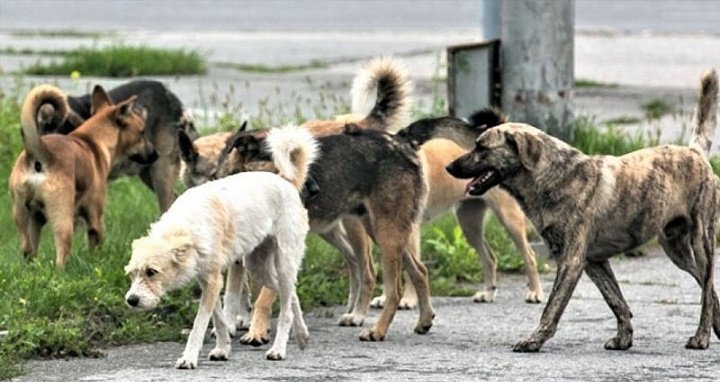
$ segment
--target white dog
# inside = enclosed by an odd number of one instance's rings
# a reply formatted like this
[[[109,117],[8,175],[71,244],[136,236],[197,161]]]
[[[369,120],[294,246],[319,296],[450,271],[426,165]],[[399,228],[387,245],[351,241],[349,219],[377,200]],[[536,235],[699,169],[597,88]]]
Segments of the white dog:
[[[164,293],[182,287],[195,277],[199,280],[202,291],[199,309],[183,355],[176,363],[175,368],[191,369],[196,367],[199,353],[211,314],[216,332],[216,348],[209,353],[210,360],[227,360],[231,348],[228,324],[234,323],[233,300],[239,296],[235,293],[226,293],[226,306],[227,312],[223,313],[219,297],[223,285],[222,271],[229,267],[228,290],[236,289],[243,282],[245,269],[262,285],[278,291],[280,298],[280,309],[276,339],[266,355],[269,360],[284,359],[291,324],[300,348],[306,347],[309,336],[302,314],[295,288],[296,277],[305,251],[305,238],[309,228],[307,214],[302,204],[299,192],[306,179],[309,167],[317,154],[317,143],[305,129],[294,127],[271,130],[267,140],[267,149],[272,155],[279,173],[259,172],[241,173],[195,187],[183,193],[151,228],[147,236],[132,242],[132,256],[125,270],[132,280],[132,285],[126,295],[126,302],[131,308],[150,309],[156,306]]]

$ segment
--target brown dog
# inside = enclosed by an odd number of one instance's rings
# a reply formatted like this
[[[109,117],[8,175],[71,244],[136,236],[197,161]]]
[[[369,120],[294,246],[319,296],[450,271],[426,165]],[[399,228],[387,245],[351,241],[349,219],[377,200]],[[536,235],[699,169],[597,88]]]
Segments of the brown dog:
[[[510,123],[489,129],[478,138],[475,149],[448,165],[448,172],[459,178],[473,178],[468,185],[470,195],[480,195],[498,184],[516,198],[541,234],[558,266],[555,282],[538,327],[530,337],[516,344],[512,350],[519,352],[537,351],[555,333],[560,318],[583,271],[590,277],[617,318],[617,335],[606,342],[605,349],[624,350],[632,346],[631,312],[621,292],[608,260],[612,256],[633,249],[656,237],[665,252],[675,265],[691,274],[702,288],[702,306],[700,320],[696,333],[686,344],[687,349],[704,349],[708,347],[712,327],[720,338],[720,308],[713,283],[713,268],[717,227],[720,216],[720,180],[714,173],[707,159],[716,123],[718,80],[714,70],[703,75],[692,142],[689,148],[671,145],[643,149],[621,156],[589,156],[529,125]]]
[[[459,224],[470,245],[474,248],[483,263],[484,279],[484,287],[473,296],[474,302],[493,302],[496,296],[497,266],[496,258],[484,238],[485,215],[488,209],[493,211],[512,238],[524,261],[528,284],[528,289],[524,297],[527,303],[539,303],[543,298],[543,292],[537,268],[535,254],[527,240],[525,216],[520,207],[510,195],[496,187],[481,196],[470,196],[465,193],[465,182],[450,176],[444,168],[473,147],[469,145],[461,146],[465,140],[434,138],[436,131],[450,129],[457,135],[465,134],[476,137],[488,128],[507,122],[507,118],[497,109],[487,109],[475,113],[466,121],[451,117],[429,118],[416,121],[397,132],[397,136],[419,147],[418,153],[423,162],[424,176],[428,186],[428,196],[423,215],[423,222],[429,222],[454,207]],[[400,308],[414,308],[417,299],[411,284],[406,283],[405,291]],[[384,295],[373,299],[371,304],[374,308],[384,305]],[[414,250],[419,254],[420,244],[416,242]]]
[[[38,132],[35,114],[45,95],[59,90],[51,86],[45,85],[34,89],[28,96],[23,105],[21,124],[25,150],[20,155],[16,161],[9,179],[9,187],[13,203],[13,217],[20,234],[22,251],[26,257],[32,257],[37,253],[40,232],[44,224],[50,222],[55,237],[56,255],[56,267],[63,267],[70,253],[75,218],[80,218],[87,223],[88,242],[91,249],[100,243],[104,234],[102,217],[105,204],[107,179],[111,168],[119,156],[127,156],[140,163],[150,163],[158,158],[155,149],[144,137],[144,118],[133,109],[135,97],[114,105],[100,86],[95,87],[92,96],[93,116],[68,135],[51,134],[41,137]]]

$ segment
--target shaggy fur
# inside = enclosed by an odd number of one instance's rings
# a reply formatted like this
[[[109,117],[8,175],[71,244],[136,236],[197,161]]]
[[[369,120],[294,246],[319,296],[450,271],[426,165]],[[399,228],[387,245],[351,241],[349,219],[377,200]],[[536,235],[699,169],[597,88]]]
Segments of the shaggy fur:
[[[111,102],[119,102],[136,95],[135,106],[146,110],[145,136],[156,148],[159,156],[157,160],[149,164],[140,164],[122,156],[114,164],[109,175],[111,180],[123,175],[138,175],[145,184],[155,192],[161,211],[166,211],[175,198],[174,189],[180,166],[180,161],[176,135],[181,130],[194,139],[198,136],[194,127],[183,111],[182,102],[159,81],[137,80],[119,86],[108,91]],[[90,94],[77,97],[67,95],[57,88],[51,92],[45,91],[36,93],[34,88],[29,95],[40,99],[33,113],[37,117],[38,130],[41,135],[53,133],[68,134],[78,127],[82,122],[94,114]]]
[[[702,288],[700,321],[696,333],[686,344],[687,349],[704,349],[708,347],[712,327],[720,338],[720,307],[713,284],[713,270],[717,224],[720,217],[720,182],[706,158],[715,127],[713,117],[717,112],[718,78],[713,70],[703,75],[696,122],[690,147],[668,145],[643,149],[621,156],[588,156],[531,126],[520,124],[506,124],[490,129],[479,137],[475,149],[447,166],[451,174],[460,178],[474,178],[468,185],[469,194],[480,195],[498,184],[518,201],[542,236],[558,266],[555,283],[537,329],[529,338],[516,344],[513,350],[520,352],[537,351],[555,332],[560,318],[583,271],[590,277],[617,318],[618,333],[605,344],[605,349],[624,350],[632,346],[631,312],[623,296],[608,261],[610,257],[641,245],[655,237],[674,264],[691,274]]]
[[[404,265],[418,293],[420,315],[415,331],[421,335],[430,329],[434,315],[430,304],[426,267],[410,252],[406,251],[409,239],[418,233],[418,223],[424,200],[426,186],[423,180],[421,163],[411,145],[386,133],[350,125],[346,133],[317,138],[320,145],[320,156],[311,168],[310,176],[317,184],[318,192],[306,201],[312,231],[318,233],[326,240],[341,250],[349,262],[353,273],[361,271],[351,281],[373,285],[368,266],[355,264],[360,261],[367,261],[369,248],[363,228],[380,247],[383,270],[384,285],[388,299],[380,318],[374,327],[361,333],[361,339],[371,341],[383,340],[399,303],[400,273]],[[226,149],[231,153],[236,150],[237,156],[229,155],[220,164],[219,175],[258,170],[275,171],[269,153],[261,149],[263,140],[255,131],[238,135]],[[250,331],[242,340],[255,345],[264,342],[272,295],[262,291],[256,303]],[[341,325],[360,325],[368,311],[370,293],[361,296],[351,294],[348,311],[340,320]]]
[[[525,301],[529,303],[539,303],[543,298],[543,293],[534,252],[527,241],[525,217],[520,207],[511,196],[496,186],[481,196],[470,196],[465,193],[465,183],[449,175],[444,168],[452,161],[471,149],[446,138],[433,138],[438,130],[449,130],[455,133],[447,138],[458,137],[458,131],[465,132],[470,136],[479,134],[488,128],[504,123],[508,119],[497,109],[488,109],[473,114],[468,122],[453,117],[430,118],[417,121],[397,132],[397,136],[406,139],[419,148],[418,154],[423,160],[423,170],[428,186],[428,196],[423,215],[423,222],[431,221],[453,207],[464,234],[482,260],[485,273],[483,290],[479,290],[473,297],[474,302],[493,302],[497,292],[497,267],[496,258],[483,236],[485,217],[488,207],[493,211],[512,238],[525,263],[525,270],[528,280],[528,289],[525,295]],[[413,308],[416,301],[414,290],[409,283],[405,288],[400,308]],[[372,307],[382,307],[384,303],[384,296],[380,296],[372,300]],[[418,257],[421,248],[417,245]],[[461,138],[460,144],[466,140]]]
[[[229,267],[229,289],[235,289],[242,283],[245,268],[256,281],[269,288],[280,292],[280,314],[275,342],[267,354],[268,360],[284,359],[291,324],[301,349],[307,344],[308,334],[295,290],[296,277],[305,251],[305,237],[309,228],[307,215],[299,196],[297,185],[304,182],[306,173],[316,154],[316,143],[308,132],[294,127],[271,130],[268,140],[268,149],[273,155],[279,175],[263,172],[238,174],[193,188],[182,194],[168,211],[151,228],[147,236],[133,242],[131,260],[125,269],[133,282],[126,296],[127,305],[135,308],[148,309],[155,307],[163,294],[186,284],[193,278],[199,279],[202,290],[200,306],[183,355],[174,366],[182,369],[195,368],[204,335],[211,315],[216,329],[216,347],[210,354],[210,360],[227,360],[230,350],[230,335],[235,318],[233,293],[227,294],[225,314],[218,299],[222,285],[222,271]]]
[[[104,228],[102,219],[105,203],[107,179],[111,166],[121,157],[126,156],[142,163],[150,163],[158,157],[154,148],[144,137],[144,121],[142,116],[133,111],[135,96],[114,106],[101,86],[96,86],[93,92],[92,106],[96,113],[68,136],[54,134],[41,137],[38,133],[35,112],[47,94],[56,94],[60,90],[48,85],[38,87],[27,96],[23,105],[21,120],[24,150],[15,162],[8,182],[13,204],[13,218],[20,234],[22,252],[27,257],[34,257],[37,252],[41,229],[48,221],[51,225],[55,240],[57,268],[63,267],[70,253],[75,219],[83,219],[87,225],[88,243],[91,250],[103,240]]]

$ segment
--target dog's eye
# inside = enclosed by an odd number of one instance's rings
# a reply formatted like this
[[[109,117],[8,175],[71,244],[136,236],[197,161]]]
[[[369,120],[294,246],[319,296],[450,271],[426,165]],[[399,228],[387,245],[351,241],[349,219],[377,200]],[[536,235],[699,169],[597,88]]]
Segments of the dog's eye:
[[[157,274],[157,271],[155,269],[149,268],[145,271],[146,278],[147,277],[152,277]]]

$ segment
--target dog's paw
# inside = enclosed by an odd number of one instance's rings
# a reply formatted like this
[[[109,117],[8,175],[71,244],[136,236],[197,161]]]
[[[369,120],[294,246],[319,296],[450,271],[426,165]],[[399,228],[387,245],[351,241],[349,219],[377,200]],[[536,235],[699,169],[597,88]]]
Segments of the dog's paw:
[[[538,352],[542,345],[542,343],[532,340],[523,340],[514,345],[513,352]]]
[[[342,316],[338,322],[338,325],[342,327],[353,327],[362,326],[365,317],[351,313],[347,313],[342,315]]]
[[[209,354],[209,360],[212,361],[227,361],[228,359],[229,353],[226,349],[214,348]]]
[[[269,343],[269,335],[257,335],[251,332],[249,332],[240,337],[239,342],[244,345],[251,345],[255,347],[258,347],[263,345]]]
[[[544,298],[544,295],[542,290],[536,291],[528,290],[525,297],[525,302],[528,303],[534,304],[538,304],[542,302]]]
[[[632,336],[615,336],[606,342],[604,346],[606,350],[625,350],[629,349],[632,345]]]
[[[367,342],[375,342],[384,341],[384,339],[385,335],[377,332],[375,329],[368,329],[362,331],[359,336],[360,341]]]
[[[696,336],[691,337],[688,341],[685,346],[688,349],[701,350],[706,350],[709,346],[709,335],[703,336]]]
[[[282,360],[285,358],[285,352],[272,348],[266,352],[266,359],[269,360],[275,361]]]
[[[177,369],[195,369],[197,365],[197,361],[196,360],[192,360],[184,357],[180,357],[176,362],[175,367]]]
[[[487,303],[494,302],[496,295],[496,290],[492,290],[494,291],[478,291],[473,297],[473,302],[478,303]]]
[[[417,298],[409,298],[403,297],[398,305],[398,309],[403,310],[408,310],[415,309],[417,306],[417,302],[418,304]]]
[[[305,332],[296,334],[295,337],[298,345],[301,350],[304,350],[308,345],[310,337],[308,332],[306,330]]]
[[[376,309],[381,309],[383,308],[385,303],[386,298],[385,294],[380,296],[376,297],[371,300],[370,307]]]

